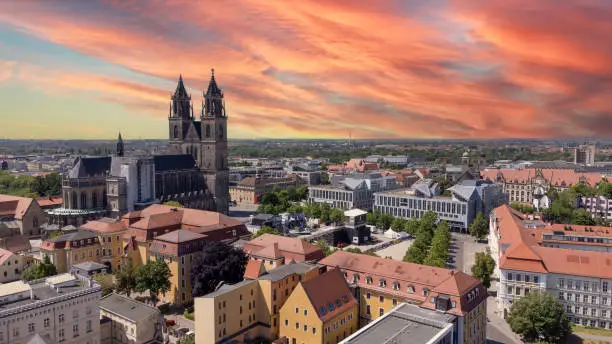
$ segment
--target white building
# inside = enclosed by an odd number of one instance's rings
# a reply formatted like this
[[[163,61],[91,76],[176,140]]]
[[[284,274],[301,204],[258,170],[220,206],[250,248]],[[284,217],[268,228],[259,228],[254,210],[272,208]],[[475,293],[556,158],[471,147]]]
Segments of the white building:
[[[100,319],[98,303],[101,293],[101,287],[90,280],[73,276],[69,274],[63,274],[28,283],[21,281],[12,282],[0,285],[0,331],[0,344],[24,344],[36,334],[52,343],[79,344],[98,344],[100,340]]]
[[[506,206],[501,206],[493,211],[491,215],[489,243],[492,255],[497,264],[496,274],[499,278],[497,294],[497,311],[505,316],[514,302],[529,293],[538,290],[549,292],[563,303],[570,320],[579,325],[612,329],[612,253],[599,251],[583,250],[590,246],[588,242],[574,246],[574,249],[561,248],[548,239],[542,241],[538,235],[542,228],[525,228],[520,214]]]
[[[125,343],[136,344],[160,344],[164,342],[162,331],[163,329],[163,317],[158,309],[124,296],[112,293],[100,299],[100,314],[103,319],[109,319],[110,323],[109,330],[102,332],[102,344],[121,344]]]
[[[313,186],[309,187],[309,202],[320,203],[327,203],[332,207],[344,209],[351,209],[355,208],[369,210],[373,209],[374,199],[374,193],[398,188],[395,176],[383,176],[379,173],[356,173],[343,178],[337,185],[321,186]]]
[[[108,201],[111,213],[116,216],[137,209],[141,209],[151,204],[155,203],[155,167],[154,160],[150,158],[113,157],[109,176],[106,180]]]

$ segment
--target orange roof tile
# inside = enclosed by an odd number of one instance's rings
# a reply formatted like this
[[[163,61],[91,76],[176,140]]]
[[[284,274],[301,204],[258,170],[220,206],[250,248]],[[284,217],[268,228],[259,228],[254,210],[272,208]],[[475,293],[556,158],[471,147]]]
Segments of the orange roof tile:
[[[589,185],[593,186],[602,181],[603,177],[602,173],[580,173],[570,169],[542,169],[541,172],[544,179],[548,181],[551,185],[558,186],[564,186],[568,187],[577,184],[581,181],[583,181]],[[532,168],[528,168],[526,169],[487,169],[482,171],[481,175],[483,179],[488,179],[494,181],[500,178],[508,182],[512,182],[525,183],[537,176],[537,170]]]
[[[16,219],[22,219],[25,214],[34,200],[31,198],[20,197],[8,195],[0,194],[0,213],[12,216]]]
[[[246,267],[244,274],[244,279],[256,279],[264,273],[265,273],[265,269],[263,267],[263,261],[257,260],[249,260]]]
[[[266,255],[266,257],[274,257],[272,256],[268,256],[270,253],[270,249],[264,251],[265,248],[271,247],[276,244],[280,255],[296,261],[309,261],[322,259],[324,255],[321,249],[310,243],[298,238],[292,238],[278,235],[268,234],[264,234],[245,243],[243,250],[248,254],[259,256]],[[276,258],[281,256],[276,255]]]
[[[82,228],[91,230],[96,232],[103,233],[114,233],[128,230],[124,223],[112,219],[104,218],[103,219],[90,221],[80,226]]]
[[[340,270],[334,269],[312,278],[306,281],[300,282],[306,293],[319,318],[325,322],[330,319],[353,307],[357,307],[357,302],[351,292],[345,279]]]

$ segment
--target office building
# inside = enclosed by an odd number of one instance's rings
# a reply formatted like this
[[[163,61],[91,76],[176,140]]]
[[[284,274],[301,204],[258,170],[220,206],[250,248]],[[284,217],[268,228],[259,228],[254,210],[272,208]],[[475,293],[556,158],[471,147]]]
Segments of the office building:
[[[379,173],[360,173],[351,175],[344,177],[337,185],[325,185],[309,187],[309,202],[312,202],[321,204],[325,203],[335,208],[346,209],[351,209],[356,208],[364,210],[372,210],[374,203],[374,194],[378,192],[395,189],[397,188],[396,180],[394,176],[384,176]]]
[[[269,192],[275,190],[283,190],[292,187],[297,187],[303,184],[303,180],[295,175],[287,175],[289,176],[276,178],[266,178],[248,177],[241,180],[237,185],[230,187],[231,200],[239,204],[256,204],[260,202],[265,192]]]
[[[595,164],[596,148],[596,144],[584,144],[574,148],[574,164],[580,164],[589,166]]]

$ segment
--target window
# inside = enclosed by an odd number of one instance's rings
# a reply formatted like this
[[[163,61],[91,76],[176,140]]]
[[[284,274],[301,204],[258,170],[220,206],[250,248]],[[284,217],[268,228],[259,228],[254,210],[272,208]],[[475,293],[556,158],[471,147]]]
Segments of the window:
[[[410,285],[407,290],[409,294],[411,294],[415,292],[415,290],[414,286]]]
[[[58,321],[60,322],[58,323],[63,323],[64,321],[64,314],[60,314],[59,317]]]
[[[64,329],[60,329],[59,332],[59,340],[62,341],[64,340]]]
[[[73,313],[73,318],[75,319],[79,317],[78,310],[74,310]]]
[[[384,309],[383,308],[379,308],[379,316],[382,316],[384,313]]]
[[[384,296],[380,295],[382,296],[379,296],[379,302],[383,303],[384,301]]]
[[[299,309],[297,306],[295,309],[295,313],[298,314],[299,313]]]
[[[366,278],[366,283],[368,284],[372,284],[373,279],[371,279],[373,278],[369,276],[367,277]]]
[[[393,306],[397,306],[397,299],[392,299],[392,302]]]
[[[428,296],[429,294],[429,290],[427,288],[423,288],[422,292],[423,296]]]
[[[387,280],[381,279],[379,281],[379,286],[382,287],[386,287],[386,281]]]
[[[521,288],[520,287],[516,287],[515,291],[515,295],[520,295]]]
[[[315,334],[316,334],[316,328],[314,327],[312,327],[312,333]]]
[[[299,324],[297,321],[295,324],[295,328],[298,329],[299,329]]]
[[[29,323],[28,326],[28,332],[31,333],[35,332],[35,324],[33,323]]]
[[[516,274],[516,281],[521,281],[522,279],[521,274]]]
[[[602,297],[602,302],[601,300],[602,305],[607,305],[608,303],[608,298],[606,297]]]
[[[530,280],[530,275],[526,275],[524,276],[525,278],[525,282],[528,282],[529,284]]]
[[[74,324],[73,327],[73,337],[77,337],[79,336],[78,329],[78,324]]]
[[[533,283],[537,283],[535,284],[539,283],[539,277],[537,276],[533,276]]]
[[[285,326],[288,326],[288,319],[285,319],[285,323],[284,321]]]
[[[305,308],[303,314],[304,312],[304,316],[307,316],[308,314],[308,310],[306,309]]]
[[[305,332],[309,331],[308,330],[308,327],[305,323],[303,326],[304,333]]]
[[[394,282],[393,285],[393,289],[395,290],[399,290],[400,288],[400,283],[398,282]]]
[[[368,301],[371,297],[371,296],[370,292],[367,292],[366,295],[366,299],[368,299]]]
[[[366,305],[366,314],[370,315],[371,314],[370,305]]]
[[[50,323],[50,319],[49,318],[45,318],[44,321],[44,326],[45,328],[49,327]]]
[[[602,282],[602,291],[605,293],[609,292],[608,291],[608,282]]]
[[[508,280],[512,281],[513,279],[513,275],[512,273],[508,273],[507,276],[507,280]]]
[[[87,320],[86,327],[86,331],[87,333],[92,332],[92,322],[91,320]],[[134,330],[132,327],[132,331]]]

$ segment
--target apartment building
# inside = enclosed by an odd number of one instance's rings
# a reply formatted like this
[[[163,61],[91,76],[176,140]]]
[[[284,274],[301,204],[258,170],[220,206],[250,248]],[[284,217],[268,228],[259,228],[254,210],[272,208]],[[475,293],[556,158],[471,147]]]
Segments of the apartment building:
[[[596,149],[596,144],[582,144],[575,148],[574,149],[574,164],[592,165],[595,163]]]
[[[286,338],[290,344],[306,343],[337,344],[358,329],[358,305],[342,274],[339,270],[330,270],[309,280],[299,282],[280,310],[280,316],[281,324],[279,334],[281,338]]]
[[[118,270],[120,268],[121,260],[123,253],[124,243],[123,236],[127,229],[124,223],[110,218],[102,218],[102,219],[90,221],[79,227],[85,229],[97,234],[101,250],[97,261],[108,266],[109,270],[114,271]]]
[[[0,222],[11,222],[15,224],[19,230],[19,235],[27,237],[37,236],[41,235],[40,226],[47,222],[47,216],[35,199],[8,195],[0,195]]]
[[[319,262],[331,269],[338,269],[343,272],[345,278],[353,290],[359,303],[359,318],[362,326],[385,315],[402,303],[416,304],[421,308],[447,314],[454,315],[452,336],[457,340],[453,343],[486,343],[486,306],[487,290],[479,280],[462,272],[381,258],[341,251],[337,251]]]
[[[553,189],[560,192],[569,189],[570,187],[579,183],[584,183],[594,188],[597,183],[601,182],[604,176],[600,173],[580,173],[570,169],[542,169],[526,168],[524,169],[486,169],[481,172],[481,178],[499,183],[503,186],[503,191],[510,203],[515,202],[524,203],[533,205],[537,209],[544,209],[550,206],[551,200],[548,194],[549,190]]]
[[[292,187],[297,187],[304,184],[303,180],[294,174],[283,177],[273,178],[268,178],[248,177],[243,179],[235,186],[230,187],[230,192],[231,200],[235,201],[239,204],[258,204],[266,191],[283,190]]]
[[[384,176],[379,173],[356,173],[345,177],[338,183],[334,185],[313,186],[309,187],[309,202],[312,202],[321,204],[326,203],[332,207],[344,209],[351,209],[356,208],[366,210],[372,210],[374,203],[374,193],[398,188],[395,176]]]
[[[611,267],[612,253],[605,251],[592,251],[593,246],[604,246],[600,243],[557,239],[562,236],[560,232],[551,233],[553,239],[539,240],[538,233],[543,233],[542,229],[527,228],[520,214],[506,206],[498,207],[491,215],[489,243],[492,254],[497,263],[496,274],[499,278],[497,302],[497,311],[506,316],[512,304],[525,295],[536,290],[549,292],[562,302],[571,321],[584,326],[612,328],[612,271]],[[566,241],[571,241],[568,247]],[[589,238],[585,234],[582,238]],[[577,238],[582,236],[578,233]]]
[[[489,181],[477,180],[466,180],[450,188],[451,197],[440,196],[440,189],[438,184],[428,179],[415,182],[410,188],[375,193],[374,209],[397,217],[410,218],[419,218],[429,211],[435,212],[440,220],[446,220],[453,231],[467,232],[470,225],[474,220],[478,212],[482,212],[487,216],[494,207],[504,203],[505,199],[502,191],[501,186]]]
[[[0,340],[0,344],[26,344],[33,337],[37,335],[49,342],[71,344],[98,344],[100,340],[100,317],[98,302],[101,295],[101,287],[91,280],[73,276],[69,274],[62,274],[29,283],[17,281],[0,285]]]
[[[269,234],[264,234],[245,243],[242,249],[248,255],[251,260],[261,260],[267,272],[289,262],[315,262],[325,257],[322,249],[302,239]]]
[[[99,239],[97,234],[88,230],[79,230],[74,232],[62,235],[52,238],[44,240],[40,248],[42,256],[48,255],[51,261],[56,267],[58,272],[68,272],[73,265],[89,261],[98,261],[101,254],[101,248]]]
[[[100,315],[103,320],[109,319],[110,323],[110,330],[100,334],[102,335],[101,344],[121,344],[125,343],[136,344],[159,344],[164,343],[163,333],[162,332],[164,324],[163,316],[158,309],[124,296],[112,293],[100,299],[99,303]]]
[[[0,283],[5,283],[21,279],[21,274],[23,270],[23,257],[12,252],[4,249],[0,249]]]
[[[177,305],[193,302],[192,293],[191,268],[194,257],[200,253],[206,243],[206,236],[184,229],[180,229],[163,235],[158,236],[153,240],[149,249],[150,255],[156,259],[164,259],[168,265],[172,275],[170,279],[171,284],[170,289],[167,293],[160,295],[160,300]]]
[[[222,285],[217,291],[195,299],[195,316],[198,320],[195,325],[196,343],[200,344],[219,343],[235,341],[243,341],[261,336],[273,340],[278,338],[281,324],[280,317],[280,310],[300,281],[306,281],[319,275],[320,267],[307,263],[289,263],[262,275],[231,285]]]
[[[596,218],[606,220],[612,220],[612,198],[607,197],[598,195],[594,196],[588,196],[578,195],[576,202],[577,202],[576,207],[585,209],[593,218]]]

